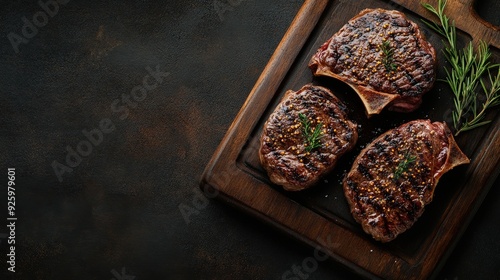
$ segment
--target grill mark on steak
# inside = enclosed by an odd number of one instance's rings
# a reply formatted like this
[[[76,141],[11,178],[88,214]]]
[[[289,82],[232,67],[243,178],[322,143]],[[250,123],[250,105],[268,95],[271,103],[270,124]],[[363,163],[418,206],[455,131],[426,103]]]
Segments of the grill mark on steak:
[[[436,73],[436,54],[434,48],[425,40],[424,36],[417,25],[405,17],[403,13],[391,10],[375,9],[365,9],[353,18],[319,48],[315,55],[311,59],[309,65],[314,75],[330,76],[345,82],[353,88],[360,97],[366,108],[368,115],[377,114],[385,107],[395,111],[406,112],[413,111],[420,106],[422,95],[429,91],[434,84]],[[392,62],[397,69],[388,71],[383,63],[386,56],[382,49],[383,42],[389,42],[389,48],[393,50]]]
[[[284,96],[264,125],[263,131],[260,140],[259,158],[271,181],[287,190],[296,191],[310,187],[316,183],[323,175],[332,170],[339,158],[348,151],[352,149],[357,140],[357,125],[347,119],[346,108],[328,89],[308,84],[296,92],[290,90],[286,92]],[[321,124],[320,146],[309,151],[308,150],[303,130],[303,125],[300,120],[299,114],[304,115],[310,122],[310,128],[314,129]]]
[[[370,234],[377,240],[384,242],[390,241],[411,227],[422,214],[425,206],[432,201],[434,190],[441,176],[449,170],[458,165],[468,163],[468,159],[460,150],[455,142],[451,133],[445,123],[431,122],[427,120],[415,120],[384,133],[363,149],[356,159],[350,171],[344,179],[343,188],[354,219],[361,224],[364,231]]]

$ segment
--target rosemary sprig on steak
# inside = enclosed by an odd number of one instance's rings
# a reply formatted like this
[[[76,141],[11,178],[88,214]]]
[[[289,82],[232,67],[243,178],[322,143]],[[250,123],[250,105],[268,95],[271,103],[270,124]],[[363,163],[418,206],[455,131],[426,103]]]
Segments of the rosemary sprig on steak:
[[[320,140],[322,136],[322,133],[321,128],[323,124],[319,122],[314,129],[311,129],[311,123],[309,119],[303,114],[299,112],[299,117],[302,127],[303,136],[304,136],[306,144],[305,151],[310,152],[315,149],[321,147],[321,143]]]
[[[430,22],[424,20],[424,23],[447,39],[449,46],[445,48],[444,52],[451,66],[451,71],[446,70],[447,75],[446,80],[450,87],[454,95],[454,109],[452,113],[452,118],[455,130],[455,136],[461,133],[489,123],[492,120],[484,120],[486,112],[489,108],[500,105],[500,64],[491,64],[490,59],[491,53],[486,43],[481,40],[477,50],[475,51],[471,42],[462,50],[458,49],[456,43],[456,29],[454,24],[444,13],[444,9],[446,5],[446,0],[439,0],[437,9],[429,4],[421,4],[428,10],[438,17],[440,23]],[[489,86],[483,81],[487,75],[489,82]],[[491,72],[497,72],[496,76]]]
[[[348,84],[361,99],[368,115],[379,114],[385,107],[389,110],[400,112],[413,112],[422,104],[422,96],[432,88],[436,78],[436,56],[435,49],[426,39],[419,26],[414,22],[407,18],[405,14],[395,10],[387,10],[379,9],[364,9],[352,18],[329,39],[319,47],[318,51],[312,56],[308,65],[314,75],[332,77]]]
[[[387,73],[397,70],[396,65],[394,62],[394,50],[390,45],[389,41],[385,40],[381,45],[381,49],[383,53],[383,56],[382,61],[386,70]]]
[[[435,122],[420,119],[406,123],[379,136],[365,147],[356,158],[350,170],[344,178],[343,185],[344,193],[354,219],[361,224],[364,231],[370,234],[377,240],[387,242],[392,240],[402,233],[411,228],[424,211],[425,207],[433,200],[434,192],[442,175],[458,165],[469,163],[469,160],[458,147],[446,123]],[[400,180],[394,180],[396,174]]]
[[[394,172],[394,176],[393,178],[395,181],[399,179],[403,174],[405,172],[409,169],[411,164],[415,162],[417,158],[416,156],[412,155],[408,152],[407,151],[402,161],[400,161]]]
[[[281,100],[264,124],[260,139],[259,158],[262,166],[273,183],[281,186],[288,191],[299,191],[314,186],[321,178],[332,170],[340,158],[354,147],[358,137],[357,130],[357,124],[349,120],[346,112],[347,108],[329,89],[311,84],[307,84],[297,91],[287,90]]]

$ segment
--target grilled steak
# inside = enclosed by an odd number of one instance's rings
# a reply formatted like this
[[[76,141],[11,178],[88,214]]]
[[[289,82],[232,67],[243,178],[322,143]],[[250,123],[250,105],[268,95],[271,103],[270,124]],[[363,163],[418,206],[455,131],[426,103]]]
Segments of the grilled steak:
[[[319,49],[310,61],[309,66],[314,75],[320,75],[333,77],[349,84],[358,94],[365,106],[368,115],[379,114],[386,105],[390,111],[409,112],[419,107],[422,101],[422,95],[431,89],[435,80],[436,72],[436,56],[434,48],[425,39],[418,26],[406,18],[403,13],[397,11],[378,9],[365,9],[353,18],[326,42]]]
[[[296,92],[291,90],[287,91],[281,101],[265,123],[260,141],[260,148],[259,155],[262,166],[266,169],[271,181],[290,191],[297,191],[310,187],[316,183],[322,175],[328,172],[333,168],[340,157],[354,146],[357,140],[357,125],[347,119],[345,106],[328,89],[308,84]]]
[[[365,232],[371,234],[376,240],[387,242],[392,240],[401,233],[409,229],[422,214],[425,206],[431,202],[435,188],[441,176],[455,166],[469,162],[468,158],[461,152],[446,124],[437,122],[432,123],[428,120],[415,120],[384,133],[363,149],[355,161],[350,171],[344,179],[343,188],[354,219],[361,224]]]

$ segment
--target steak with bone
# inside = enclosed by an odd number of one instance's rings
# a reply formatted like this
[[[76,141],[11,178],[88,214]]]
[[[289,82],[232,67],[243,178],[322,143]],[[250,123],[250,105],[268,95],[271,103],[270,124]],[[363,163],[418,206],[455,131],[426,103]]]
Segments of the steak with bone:
[[[352,214],[355,220],[362,225],[363,230],[378,241],[387,242],[392,240],[411,227],[422,214],[425,206],[432,201],[436,185],[443,174],[458,165],[469,163],[469,159],[462,153],[445,123],[436,122],[432,123],[428,120],[415,120],[402,125],[381,135],[363,149],[356,159],[350,171],[344,179],[343,188]]]
[[[326,42],[319,49],[310,61],[309,66],[315,76],[330,76],[346,83],[355,90],[361,99],[366,109],[368,116],[380,113],[386,106],[390,110],[401,112],[410,112],[419,107],[422,101],[422,95],[429,91],[434,84],[436,73],[436,54],[434,48],[427,42],[418,26],[407,18],[403,13],[393,10],[373,9],[365,9],[353,18]]]
[[[358,136],[356,124],[348,120],[345,106],[329,89],[309,84],[295,92],[291,90],[287,91],[282,99],[264,125],[260,141],[259,157],[262,165],[267,172],[272,182],[282,186],[285,190],[297,191],[311,187],[325,174],[333,169],[338,159],[355,145]]]

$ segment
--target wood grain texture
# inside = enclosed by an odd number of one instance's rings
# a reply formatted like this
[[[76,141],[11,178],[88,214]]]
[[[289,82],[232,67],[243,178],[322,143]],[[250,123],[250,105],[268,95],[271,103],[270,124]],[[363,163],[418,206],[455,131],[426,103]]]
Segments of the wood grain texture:
[[[313,78],[307,66],[308,60],[320,45],[361,9],[378,7],[401,9],[416,22],[423,11],[411,1],[398,1],[406,10],[394,3],[378,0],[356,1],[343,1],[307,0],[304,4],[279,45],[205,170],[201,183],[202,189],[215,188],[219,198],[267,222],[313,247],[322,248],[334,259],[367,278],[396,279],[422,279],[430,277],[437,271],[473,216],[500,170],[500,117],[494,112],[489,116],[495,119],[490,125],[459,137],[457,141],[472,161],[467,167],[460,167],[440,182],[433,202],[413,228],[389,244],[378,243],[362,232],[350,215],[339,182],[359,149],[377,135],[388,129],[412,119],[425,118],[438,121],[449,118],[450,94],[444,84],[437,84],[424,100],[424,105],[415,113],[403,115],[386,112],[369,120],[365,117],[362,105],[350,88],[341,83],[321,78]],[[347,104],[354,119],[362,126],[358,148],[323,183],[309,191],[292,194],[283,191],[269,181],[258,160],[258,140],[263,123],[286,89],[296,89],[312,79],[314,83],[329,87]],[[498,32],[493,32],[491,36],[484,33],[475,33],[472,38],[488,40],[493,46],[499,40]],[[440,37],[428,30],[423,30],[437,50],[442,48]],[[475,24],[482,24],[476,17],[456,17],[457,26],[465,25],[464,20],[474,20]],[[459,11],[464,4],[449,0],[448,6],[450,10]],[[441,53],[438,61],[445,61]]]
[[[500,28],[480,18],[474,9],[474,4],[475,0],[467,0],[455,1],[449,0],[445,9],[445,12],[448,17],[454,20],[457,28],[465,32],[471,36],[476,47],[481,39],[490,45],[500,49],[500,35],[499,37]],[[425,18],[436,20],[429,11],[422,7],[421,1],[407,0],[397,0],[396,2],[410,10],[415,12]],[[437,7],[438,0],[425,1],[435,7]]]

